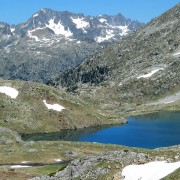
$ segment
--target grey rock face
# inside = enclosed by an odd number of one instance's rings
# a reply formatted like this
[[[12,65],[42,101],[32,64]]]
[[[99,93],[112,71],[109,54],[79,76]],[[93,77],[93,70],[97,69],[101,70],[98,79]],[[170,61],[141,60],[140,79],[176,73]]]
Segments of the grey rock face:
[[[10,25],[6,24],[7,23],[0,22],[0,48],[2,48],[8,45],[8,44],[13,42],[14,38],[12,35]]]
[[[4,127],[0,127],[0,137],[1,135],[0,143],[9,144],[20,142],[21,142],[21,138],[20,134],[19,134],[16,132]]]
[[[102,166],[103,162],[104,164],[111,163],[119,163],[121,167],[118,167],[120,172],[124,166],[134,163],[135,159],[139,163],[143,161],[144,163],[149,161],[148,157],[147,155],[142,153],[140,154],[134,152],[123,150],[122,151],[110,152],[107,153],[103,155],[95,156],[90,156],[77,159],[71,161],[65,169],[55,174],[55,176],[51,177],[39,177],[32,179],[35,180],[56,180],[60,179],[64,180],[75,179],[98,179],[100,176],[108,174],[111,170],[111,166],[109,165],[105,166],[107,165]]]
[[[0,34],[3,35],[11,35],[10,25],[6,24],[7,23],[0,22]]]

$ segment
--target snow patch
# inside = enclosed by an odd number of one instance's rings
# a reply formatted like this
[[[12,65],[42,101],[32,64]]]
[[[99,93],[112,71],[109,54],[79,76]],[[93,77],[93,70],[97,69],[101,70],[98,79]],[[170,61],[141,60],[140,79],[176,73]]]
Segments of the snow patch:
[[[24,28],[28,26],[29,25],[24,23],[21,27],[22,28]]]
[[[165,104],[169,104],[175,102],[173,101],[168,101],[170,102],[165,102]]]
[[[60,159],[54,159],[54,161],[58,162],[62,162],[62,160]]]
[[[153,70],[149,73],[144,75],[138,76],[137,79],[144,78],[148,78],[155,74],[156,73],[161,70],[164,70],[164,68],[159,68],[154,70]]]
[[[154,162],[151,162],[146,164],[140,165],[130,165],[125,167],[122,172],[122,176],[124,177],[124,180],[159,180],[164,177],[165,177],[170,174],[177,169],[180,168],[180,162],[170,163],[165,162],[167,161],[158,161]]]
[[[71,17],[71,21],[72,20],[74,24],[76,24],[77,29],[83,29],[85,32],[85,28],[90,27],[89,23],[84,20],[84,18],[78,18],[80,17],[76,18]]]
[[[47,108],[50,109],[57,111],[59,111],[59,112],[65,109],[64,107],[58,104],[49,104],[45,101],[47,100],[43,100],[44,103]]]
[[[96,42],[100,43],[107,40],[111,38],[111,36],[107,36],[103,37],[96,37],[95,40]]]
[[[69,29],[68,27],[68,30],[65,30],[65,27],[60,23],[62,22],[58,22],[58,23],[57,25],[54,21],[54,19],[50,19],[52,20],[49,20],[48,24],[46,24],[46,27],[51,28],[49,29],[53,30],[56,35],[64,35],[65,37],[69,37],[73,35],[73,34]]]
[[[32,33],[34,30],[32,31],[28,31],[28,35],[31,39],[35,39],[36,43],[37,41],[38,43],[39,39],[37,36],[33,36]]]
[[[107,20],[103,18],[102,18],[98,20],[102,23],[107,22]]]
[[[176,52],[178,53],[174,53],[173,56],[177,56],[180,55],[180,52]]]
[[[45,13],[47,12],[43,9],[40,10],[43,11]]]
[[[34,14],[33,17],[35,17],[39,16],[39,14]]]
[[[33,166],[23,165],[12,165],[14,166],[10,166],[10,168],[26,168],[31,167]]]
[[[5,86],[1,86],[0,89],[0,93],[2,93],[7,94],[5,95],[12,97],[10,98],[16,99],[19,93],[16,89],[9,87]]]
[[[130,30],[129,30],[128,26],[117,26],[115,27],[119,29],[123,32],[120,33],[121,36],[123,36],[127,35]]]
[[[127,35],[130,30],[129,29],[127,25],[123,26],[115,26],[109,25],[109,28],[116,30],[118,30],[116,29],[123,31],[119,34],[122,36],[123,36]]]
[[[111,30],[106,30],[106,35],[103,37],[96,37],[95,40],[96,42],[100,43],[104,41],[106,41],[112,38],[113,37],[114,37],[113,31]]]
[[[117,35],[123,36],[127,35],[130,30],[129,30],[127,25],[123,26],[116,26],[108,25],[107,23],[106,30],[105,32],[102,32],[102,35],[95,38],[95,41],[99,43],[105,41],[106,41],[114,37],[117,33],[118,32],[120,33]],[[103,23],[103,18],[101,19]],[[121,32],[119,31],[120,29],[121,31]]]
[[[10,28],[12,34],[15,30],[15,28]]]
[[[30,31],[28,31],[28,36],[33,39],[35,39],[36,43],[37,42],[41,40],[36,36],[31,34],[34,32],[38,30],[42,30],[46,28],[47,27],[42,27],[44,28],[36,28]]]
[[[47,37],[42,37],[41,40],[45,43],[49,42],[48,43],[51,41],[52,42],[55,42],[50,39],[45,38]]]

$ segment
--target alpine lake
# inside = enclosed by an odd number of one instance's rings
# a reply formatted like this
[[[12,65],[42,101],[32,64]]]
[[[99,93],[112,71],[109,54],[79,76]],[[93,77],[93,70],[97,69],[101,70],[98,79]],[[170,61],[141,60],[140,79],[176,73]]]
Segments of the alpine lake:
[[[22,139],[26,141],[31,141],[29,140],[38,141],[59,141],[61,140],[68,141],[91,142],[96,143],[112,144],[123,145],[133,147],[153,149],[155,148],[171,146],[175,145],[180,144],[180,112],[179,111],[175,112],[161,112],[143,115],[132,117],[127,118],[129,123],[119,126],[107,126],[82,129],[74,130],[64,130],[57,133],[41,134],[43,133],[27,135],[22,135]]]

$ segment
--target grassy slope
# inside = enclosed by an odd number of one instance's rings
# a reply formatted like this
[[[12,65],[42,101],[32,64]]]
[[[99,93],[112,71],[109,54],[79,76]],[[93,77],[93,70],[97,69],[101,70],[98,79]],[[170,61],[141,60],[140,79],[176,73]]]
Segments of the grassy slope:
[[[9,128],[20,133],[27,133],[50,132],[56,132],[62,129],[73,129],[106,124],[115,124],[124,122],[124,117],[139,114],[151,112],[165,109],[176,110],[180,109],[178,104],[172,106],[170,105],[154,106],[148,107],[144,105],[131,107],[133,106],[128,104],[123,105],[123,110],[115,108],[116,103],[112,101],[110,105],[104,103],[102,107],[100,101],[97,102],[93,99],[89,99],[81,100],[78,96],[74,96],[63,91],[64,90],[57,89],[44,85],[31,82],[15,81],[0,80],[0,86],[8,86],[16,88],[19,92],[17,99],[12,99],[4,94],[0,93],[0,126]],[[44,99],[46,99],[48,103],[52,104],[57,103],[67,108],[61,112],[56,111],[47,109],[43,102]],[[136,111],[132,110],[136,109]]]
[[[101,111],[95,108],[97,105],[90,100],[86,101],[91,103],[86,103],[78,98],[64,92],[64,91],[55,89],[44,85],[37,84],[37,83],[17,81],[10,81],[0,80],[0,86],[7,85],[18,89],[20,93],[17,99],[11,99],[3,94],[0,94],[1,101],[0,102],[1,109],[0,110],[0,126],[5,127],[0,130],[1,139],[0,152],[0,160],[1,164],[18,164],[24,161],[30,161],[33,163],[43,163],[47,164],[56,162],[53,159],[71,160],[80,157],[91,155],[103,154],[103,153],[111,151],[116,151],[124,149],[129,149],[133,151],[147,153],[153,157],[160,157],[173,158],[178,152],[171,150],[159,151],[155,151],[139,149],[135,149],[127,147],[112,145],[95,144],[89,143],[58,142],[42,141],[44,142],[24,142],[20,140],[20,137],[17,132],[23,133],[48,132],[57,131],[62,128],[67,128],[63,123],[69,123],[68,128],[80,127],[114,122],[113,120],[118,117],[114,117],[115,111],[106,109]],[[8,168],[0,169],[0,176],[5,179],[27,179],[37,175],[46,175],[58,171],[61,167],[46,166],[41,168],[34,168],[18,170],[9,170]],[[44,98],[50,103],[59,103],[67,109],[64,112],[48,111],[42,102]],[[93,168],[111,166],[111,173],[108,175],[110,179],[117,173],[121,171],[115,167],[119,165],[114,162],[112,163],[102,162]],[[124,112],[123,117],[143,113],[147,113],[147,109],[144,105],[139,108],[139,112]],[[149,111],[156,111],[158,107],[161,109],[178,109],[179,105],[174,106],[168,106],[162,107],[158,106],[153,106]],[[175,172],[172,176],[179,178],[179,173]],[[76,156],[68,156],[69,152],[73,152]],[[60,117],[64,121],[59,121]]]
[[[19,95],[16,99],[12,99],[4,94],[0,93],[0,126],[9,128],[18,132],[23,133],[51,132],[56,132],[62,129],[69,129],[100,125],[103,124],[119,123],[123,122],[119,119],[115,121],[108,121],[111,114],[105,113],[102,115],[96,108],[93,104],[88,104],[78,98],[66,93],[62,90],[59,90],[48,86],[30,82],[16,81],[12,81],[0,80],[0,86],[9,86],[15,88],[19,91]],[[47,109],[43,102],[44,98],[50,104],[58,103],[67,109],[59,112],[52,110]]]

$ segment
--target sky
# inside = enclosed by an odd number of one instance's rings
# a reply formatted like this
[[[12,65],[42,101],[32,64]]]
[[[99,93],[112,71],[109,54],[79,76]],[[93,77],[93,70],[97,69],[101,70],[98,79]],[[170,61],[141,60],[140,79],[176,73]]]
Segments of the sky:
[[[119,13],[123,14],[126,17],[146,23],[152,19],[158,16],[175,5],[180,1],[178,0],[1,0],[0,11],[0,21],[5,22],[11,24],[16,24],[24,22],[34,14],[34,13],[43,8],[49,8],[58,11],[69,11],[77,13],[83,13],[86,15],[94,15],[92,16],[103,14],[115,15]]]

